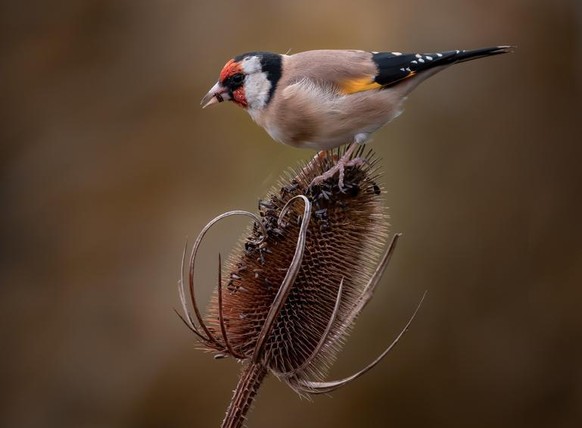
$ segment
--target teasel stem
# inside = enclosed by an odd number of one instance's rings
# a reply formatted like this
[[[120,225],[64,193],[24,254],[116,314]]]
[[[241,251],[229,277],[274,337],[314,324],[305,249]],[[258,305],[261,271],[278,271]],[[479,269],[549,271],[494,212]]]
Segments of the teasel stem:
[[[222,423],[221,428],[238,428],[242,427],[245,421],[246,415],[250,409],[259,388],[267,373],[267,368],[262,364],[257,364],[251,362],[243,367],[239,380],[227,410],[225,418]]]

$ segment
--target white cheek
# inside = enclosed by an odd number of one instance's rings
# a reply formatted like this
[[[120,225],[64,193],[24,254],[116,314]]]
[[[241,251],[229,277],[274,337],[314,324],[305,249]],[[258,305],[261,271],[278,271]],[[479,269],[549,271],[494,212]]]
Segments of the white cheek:
[[[246,57],[242,62],[243,71],[248,75],[251,74],[256,73],[261,71],[261,65],[259,57],[255,56],[249,56],[251,57]]]
[[[251,75],[247,75],[245,81],[245,93],[248,107],[252,109],[260,109],[265,107],[271,87],[271,83],[266,76],[265,73],[259,72]]]

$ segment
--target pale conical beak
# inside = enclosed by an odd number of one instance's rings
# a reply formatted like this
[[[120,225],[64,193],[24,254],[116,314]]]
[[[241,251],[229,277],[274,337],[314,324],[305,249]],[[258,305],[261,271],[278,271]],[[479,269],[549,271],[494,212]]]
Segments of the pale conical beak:
[[[218,81],[201,100],[201,105],[203,109],[211,105],[225,101],[229,100],[231,98],[228,94],[228,89],[224,88]]]

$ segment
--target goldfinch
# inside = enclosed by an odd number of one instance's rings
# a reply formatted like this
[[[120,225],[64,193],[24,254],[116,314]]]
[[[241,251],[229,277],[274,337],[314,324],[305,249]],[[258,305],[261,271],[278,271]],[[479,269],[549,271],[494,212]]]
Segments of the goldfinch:
[[[484,57],[511,52],[511,46],[497,46],[473,50],[457,50],[432,53],[370,52],[355,50],[312,50],[290,55],[265,52],[248,52],[230,59],[223,67],[217,82],[204,97],[201,102],[202,108],[225,101],[231,101],[247,110],[254,121],[266,130],[275,141],[295,147],[326,150],[354,142],[333,168],[314,180],[313,184],[317,184],[339,172],[339,187],[343,187],[343,168],[360,161],[351,159],[357,144],[362,144],[369,140],[371,134],[398,116],[402,111],[404,101],[411,91],[427,78],[454,64]]]

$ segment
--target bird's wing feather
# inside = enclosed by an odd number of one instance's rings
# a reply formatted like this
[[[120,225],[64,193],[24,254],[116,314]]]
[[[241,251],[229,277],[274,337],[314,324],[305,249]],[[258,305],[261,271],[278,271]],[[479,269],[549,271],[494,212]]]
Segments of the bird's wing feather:
[[[368,91],[376,91],[393,85],[415,75],[419,72],[458,61],[456,57],[465,51],[453,51],[430,54],[423,54],[391,52],[371,52],[351,50],[317,50],[299,53],[291,56],[287,66],[294,68],[290,74],[296,78],[307,79],[325,87],[331,87],[337,95],[346,95]]]
[[[307,79],[326,88],[331,88],[336,95],[343,95],[381,88],[374,80],[378,70],[372,59],[372,53],[364,51],[352,50],[314,50],[291,55],[285,65],[290,68],[287,74],[297,79]],[[299,80],[288,83],[293,84]]]

